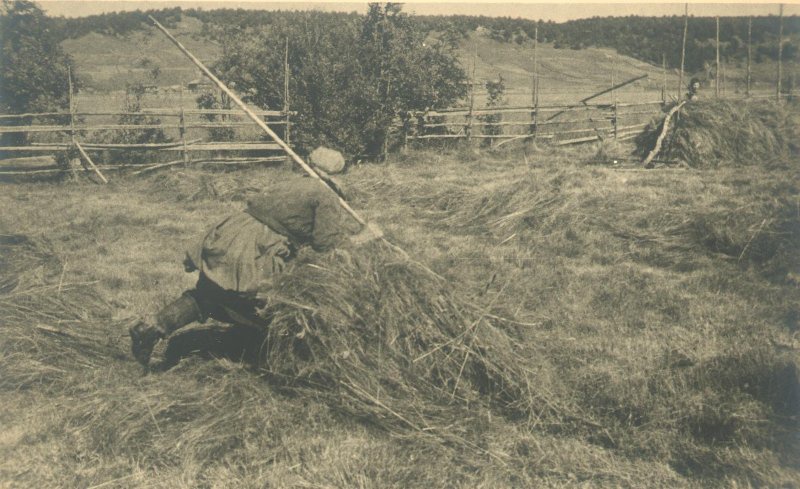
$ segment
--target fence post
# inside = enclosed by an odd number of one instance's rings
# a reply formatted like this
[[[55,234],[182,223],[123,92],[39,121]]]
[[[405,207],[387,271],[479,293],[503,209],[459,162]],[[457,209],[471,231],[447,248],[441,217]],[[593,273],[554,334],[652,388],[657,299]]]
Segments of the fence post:
[[[288,58],[289,48],[289,40],[287,36],[285,44],[284,63],[284,101],[285,123],[285,142],[290,145],[290,129],[291,125],[290,118],[289,85],[289,78],[290,74]]]
[[[662,107],[666,106],[667,94],[667,81],[666,58],[666,54],[662,52],[662,72],[663,76],[662,97]]]
[[[751,81],[751,58],[752,26],[752,17],[748,17],[748,29],[747,52],[747,57],[746,80],[746,97],[750,97]]]
[[[681,62],[679,76],[679,80],[677,98],[679,101],[683,99],[682,93],[683,89],[683,80],[684,72],[685,56],[686,42],[688,27],[688,3],[685,3],[684,25],[681,55]]]
[[[613,136],[615,140],[618,138],[618,104],[617,100],[614,100],[613,109]]]
[[[76,110],[74,100],[74,93],[73,84],[71,76],[71,68],[68,64],[68,87],[70,118],[70,128],[71,150],[77,149],[77,140],[75,130],[75,116]],[[78,176],[77,173],[77,166],[81,164],[79,158],[71,159],[71,151],[67,151],[67,158],[72,180],[76,180]]]
[[[720,98],[720,77],[721,73],[720,58],[719,25],[719,16],[716,16],[716,30],[715,47],[716,51],[715,68],[715,81],[714,85],[715,91],[715,98]]]
[[[179,128],[182,146],[182,155],[183,161],[185,165],[189,163],[188,149],[187,147],[186,132],[185,115],[183,106],[181,106],[179,117],[180,129]]]
[[[466,138],[468,142],[471,140],[472,124],[474,105],[475,93],[475,75],[477,59],[477,44],[474,48],[473,63],[473,67],[470,79],[470,104],[469,111],[467,117],[465,131]]]
[[[531,124],[530,131],[536,141],[537,126],[538,87],[538,60],[537,56],[538,40],[538,23],[535,28],[533,48],[533,62],[532,85],[532,95],[531,104],[532,108],[531,117]]]
[[[402,152],[404,155],[407,151],[408,137],[408,131],[410,127],[410,123],[412,115],[410,111],[404,111],[401,121],[402,137]]]
[[[780,4],[779,19],[778,51],[777,70],[776,97],[776,99],[779,103],[781,99],[782,69],[782,57],[783,35],[783,4]]]

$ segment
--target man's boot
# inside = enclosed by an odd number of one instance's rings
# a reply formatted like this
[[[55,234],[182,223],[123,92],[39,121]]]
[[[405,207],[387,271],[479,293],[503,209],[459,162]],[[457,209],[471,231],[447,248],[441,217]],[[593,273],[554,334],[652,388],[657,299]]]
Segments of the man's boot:
[[[129,327],[129,332],[131,339],[131,345],[132,353],[136,360],[147,368],[153,349],[157,343],[166,336],[164,332],[142,320],[137,320],[134,324]]]
[[[180,328],[194,322],[202,319],[202,314],[194,298],[188,294],[184,294],[180,298],[161,309],[156,316],[154,326],[142,321],[138,321],[129,328],[132,344],[132,352],[137,361],[147,367],[153,350],[158,342]]]

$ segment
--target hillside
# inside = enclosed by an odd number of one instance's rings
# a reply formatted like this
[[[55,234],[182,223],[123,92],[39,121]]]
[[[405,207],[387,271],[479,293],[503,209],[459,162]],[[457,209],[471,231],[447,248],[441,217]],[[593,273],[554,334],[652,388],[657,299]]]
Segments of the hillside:
[[[76,62],[78,77],[84,77],[87,86],[100,91],[124,90],[127,83],[140,82],[161,86],[184,85],[188,82],[199,77],[200,73],[188,59],[162,34],[153,27],[145,27],[123,35],[111,35],[91,32],[76,39],[66,39],[61,44]],[[196,18],[184,16],[171,32],[202,61],[211,64],[221,55],[221,50],[217,44],[202,35],[202,23]],[[160,74],[155,79],[150,75],[154,66],[159,66]]]
[[[76,39],[66,39],[62,44],[67,52],[75,59],[78,76],[84,76],[88,87],[104,92],[124,89],[125,85],[137,81],[162,86],[184,85],[200,76],[197,69],[160,33],[152,27],[117,36],[93,32]],[[572,102],[610,86],[612,67],[616,72],[616,80],[620,81],[647,73],[649,78],[618,92],[637,99],[645,89],[658,99],[663,77],[660,69],[629,57],[617,55],[612,50],[591,48],[582,50],[554,49],[552,44],[540,43],[539,50],[541,103]],[[465,69],[470,72],[477,47],[476,80],[480,83],[502,76],[506,82],[507,92],[512,102],[529,103],[530,98],[532,67],[532,45],[499,42],[474,33],[460,43],[459,56]],[[205,63],[212,65],[221,55],[221,49],[217,43],[204,35],[202,23],[196,18],[184,15],[173,32],[180,41]],[[150,75],[154,66],[160,67],[160,74],[155,79]]]
[[[144,27],[119,36],[93,32],[74,39],[65,39],[61,45],[75,59],[78,75],[83,77],[87,87],[102,92],[121,90],[134,81],[166,87],[183,85],[201,76],[198,71],[157,29]],[[660,100],[664,77],[662,68],[618,53],[611,49],[590,47],[582,49],[555,48],[553,43],[541,42],[538,48],[540,86],[540,104],[571,103],[611,86],[612,76],[616,83],[644,74],[650,77],[616,91],[615,95],[618,101]],[[459,42],[458,55],[465,70],[469,75],[477,52],[476,82],[481,85],[487,80],[496,80],[500,74],[505,81],[509,104],[530,104],[533,48],[530,40],[518,43],[498,41],[485,34],[473,32]],[[211,66],[223,54],[217,42],[209,38],[202,22],[195,17],[184,14],[172,32],[201,59]],[[753,90],[769,93],[774,89],[775,62],[767,59],[753,65]],[[725,66],[725,93],[744,92],[745,66],[740,60]],[[678,83],[677,71],[669,70],[667,74],[668,94],[674,94]],[[788,64],[783,68],[788,77],[800,75],[798,64]],[[703,79],[707,90],[713,89],[708,73],[702,71],[695,74]],[[476,91],[478,104],[484,100],[485,91],[479,86]],[[594,101],[611,102],[612,95],[608,94]],[[155,79],[151,74],[156,65],[160,72]]]

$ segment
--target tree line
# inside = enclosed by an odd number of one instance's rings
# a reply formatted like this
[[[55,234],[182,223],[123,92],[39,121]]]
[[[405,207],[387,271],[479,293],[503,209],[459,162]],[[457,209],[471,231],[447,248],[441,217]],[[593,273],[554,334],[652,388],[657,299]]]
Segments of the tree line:
[[[479,28],[483,28],[492,39],[502,42],[523,44],[532,40],[538,26],[540,42],[552,43],[555,48],[580,49],[593,46],[617,49],[619,53],[659,65],[664,55],[668,67],[679,68],[683,23],[683,16],[643,17],[639,16],[617,17],[597,17],[557,23],[553,21],[536,21],[519,18],[455,15],[451,16],[409,16],[409,20],[419,31],[432,33],[452,44],[466,37]],[[206,33],[214,38],[228,29],[261,28],[293,21],[303,21],[304,12],[231,9],[202,10],[175,8],[142,12],[116,12],[80,18],[53,18],[54,35],[62,39],[80,37],[90,32],[98,32],[111,35],[123,35],[147,25],[147,14],[153,14],[165,25],[173,24],[182,15],[195,17],[204,23]],[[690,16],[689,20],[685,68],[690,71],[701,71],[706,62],[715,57],[715,18]],[[721,17],[720,46],[722,58],[727,62],[745,60],[748,35],[748,19],[744,17]],[[751,47],[755,62],[777,58],[778,15],[752,17]],[[784,20],[784,36],[788,38],[783,47],[783,59],[800,59],[800,16],[786,16]],[[352,20],[363,16],[354,12],[348,13],[320,12],[317,21],[336,25],[348,19]]]

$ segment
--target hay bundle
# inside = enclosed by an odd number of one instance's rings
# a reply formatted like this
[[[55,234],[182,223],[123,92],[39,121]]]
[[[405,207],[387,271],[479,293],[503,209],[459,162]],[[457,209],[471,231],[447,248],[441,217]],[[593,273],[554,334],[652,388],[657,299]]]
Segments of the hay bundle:
[[[315,263],[316,256],[301,257],[292,273],[284,275],[269,295],[269,304],[261,313],[271,321],[263,350],[263,369],[278,383],[300,389],[315,389],[316,395],[326,397],[334,407],[394,431],[412,428],[424,433],[451,436],[459,431],[453,423],[467,430],[466,419],[474,415],[461,408],[492,404],[507,413],[528,413],[531,390],[518,345],[511,335],[494,321],[451,293],[445,283],[411,263],[401,260],[382,244],[371,244],[356,250],[338,250],[326,263]]]
[[[73,366],[96,367],[106,365],[110,357],[119,356],[120,350],[113,342],[119,340],[109,336],[106,330],[94,327],[89,319],[110,317],[110,308],[95,292],[90,284],[71,283],[63,281],[63,265],[46,242],[17,234],[0,234],[0,330],[2,334],[0,345],[0,388],[15,390],[35,384],[56,384]]]
[[[790,153],[792,141],[797,137],[797,126],[781,106],[767,101],[735,102],[718,100],[687,103],[670,124],[659,156],[661,160],[681,161],[693,167],[709,167],[734,164],[764,164],[783,159]],[[650,123],[636,139],[637,152],[642,158],[652,150],[665,122],[662,117]]]

